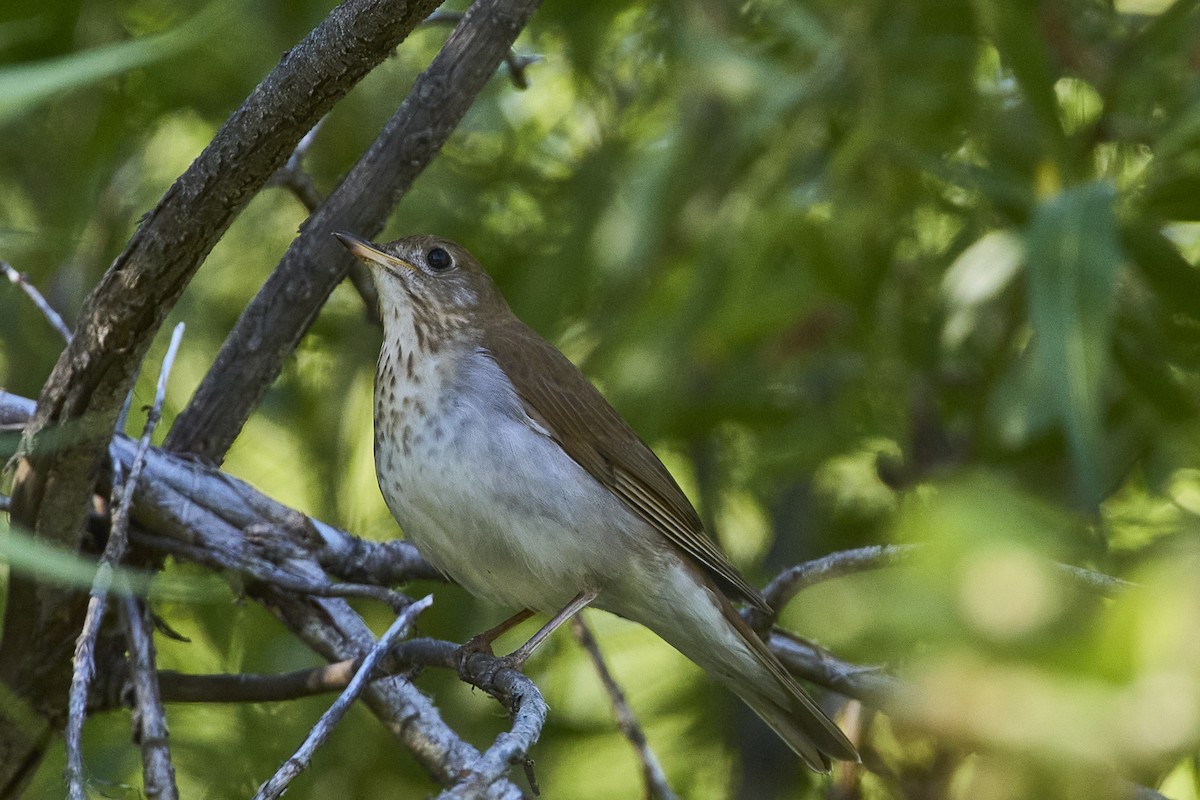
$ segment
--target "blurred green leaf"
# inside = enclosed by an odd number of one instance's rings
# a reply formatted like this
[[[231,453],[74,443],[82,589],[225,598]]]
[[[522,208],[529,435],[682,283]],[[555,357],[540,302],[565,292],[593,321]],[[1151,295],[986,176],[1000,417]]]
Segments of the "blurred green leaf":
[[[1173,175],[1147,187],[1144,201],[1148,211],[1159,218],[1177,221],[1200,221],[1200,174],[1185,173]]]
[[[225,0],[219,0],[192,19],[165,33],[93,49],[35,63],[0,67],[0,125],[10,122],[36,106],[64,92],[80,88],[178,54],[198,44],[214,33],[219,22]]]
[[[0,559],[14,571],[58,586],[73,587],[85,591],[91,588],[97,569],[97,562],[46,543],[12,526],[0,517]],[[200,602],[229,599],[229,591],[214,578],[185,578],[118,567],[114,572],[114,580],[111,591],[115,593],[125,591],[139,596],[184,602]]]
[[[1112,188],[1102,182],[1067,189],[1040,205],[1027,232],[1027,253],[1030,287],[1030,321],[1036,336],[1035,357],[1042,363],[1048,378],[1046,402],[1055,410],[1067,434],[1079,483],[1088,503],[1096,506],[1101,500],[1102,421],[1115,285],[1120,258]]]
[[[1022,91],[1022,98],[1033,110],[1051,154],[1061,157],[1066,142],[1054,86],[1056,81],[1043,36],[1042,5],[1036,0],[1010,0],[1006,2],[980,2],[982,15],[989,20],[995,44],[1000,53],[1003,64],[1011,71]]]
[[[1200,304],[1196,303],[1200,295],[1200,270],[1181,255],[1178,249],[1151,220],[1137,220],[1122,225],[1120,231],[1121,246],[1163,303],[1174,311],[1200,318]]]

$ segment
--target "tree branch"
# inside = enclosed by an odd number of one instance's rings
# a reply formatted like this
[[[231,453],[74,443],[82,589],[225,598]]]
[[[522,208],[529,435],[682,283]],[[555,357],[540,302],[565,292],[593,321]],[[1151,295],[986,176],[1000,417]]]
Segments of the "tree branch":
[[[855,549],[835,552],[820,558],[794,565],[782,571],[768,583],[763,592],[764,597],[775,613],[768,615],[755,609],[748,610],[744,615],[753,628],[761,633],[771,627],[784,607],[801,591],[819,583],[853,574],[887,568],[909,562],[928,549],[925,544],[912,543],[908,544],[873,545]],[[1107,597],[1111,597],[1133,588],[1135,584],[1119,578],[1074,565],[1053,562],[1055,568],[1063,577],[1087,590]]]
[[[155,667],[156,658],[151,625],[144,605],[132,595],[126,594],[120,598],[122,618],[129,646],[134,702],[134,737],[141,749],[143,764],[143,781],[147,798],[154,800],[177,800],[179,795],[168,745],[168,730]]]
[[[47,321],[63,339],[65,343],[69,343],[72,337],[71,331],[58,313],[45,299],[38,289],[29,281],[28,276],[18,271],[5,261],[0,261],[0,268],[5,274],[9,281],[20,288],[29,298],[43,315]]]
[[[587,653],[610,699],[619,729],[633,747],[641,764],[647,797],[662,800],[677,800],[677,796],[673,791],[658,759],[650,748],[644,732],[628,703],[622,690],[609,670],[597,643],[581,613],[572,619],[572,631],[576,639]]]
[[[165,444],[169,450],[194,453],[219,464],[251,413],[354,260],[331,236],[341,228],[369,237],[379,232],[392,208],[438,152],[497,67],[538,4],[538,0],[476,0],[427,70],[423,72],[377,139],[318,210],[307,221],[270,277],[242,314],[186,409],[179,415]]]
[[[12,509],[14,517],[38,536],[74,550],[78,544],[92,490],[119,411],[155,332],[199,265],[239,211],[285,160],[308,129],[437,5],[436,0],[345,0],[307,37],[289,52],[220,130],[212,142],[160,200],[86,301],[76,333],[42,390],[36,414],[27,429],[15,479]],[[77,594],[20,579],[10,582],[3,641],[0,645],[0,680],[49,714],[62,707],[69,651],[82,607]],[[25,763],[28,756],[7,715],[0,713],[0,776],[0,796],[16,792],[14,764]]]

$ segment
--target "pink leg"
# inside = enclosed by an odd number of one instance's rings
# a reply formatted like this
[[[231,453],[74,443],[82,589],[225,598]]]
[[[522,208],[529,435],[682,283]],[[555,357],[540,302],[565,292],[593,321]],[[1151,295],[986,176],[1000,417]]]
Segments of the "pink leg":
[[[595,590],[589,590],[579,594],[565,607],[557,613],[522,646],[503,658],[507,666],[516,669],[520,669],[538,646],[558,627],[569,620],[586,607],[597,597],[599,592]]]
[[[493,627],[471,638],[461,647],[464,652],[477,652],[492,653],[492,643],[502,635],[534,615],[535,611],[524,609]]]

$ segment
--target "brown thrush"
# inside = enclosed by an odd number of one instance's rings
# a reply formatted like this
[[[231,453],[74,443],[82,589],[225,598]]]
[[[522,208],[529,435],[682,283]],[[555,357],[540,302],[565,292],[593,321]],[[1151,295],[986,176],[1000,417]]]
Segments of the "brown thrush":
[[[381,493],[404,532],[431,564],[474,594],[500,605],[555,615],[550,623],[516,654],[519,662],[556,626],[588,604],[644,624],[742,698],[813,770],[828,771],[831,758],[857,760],[855,749],[834,723],[816,706],[732,607],[736,600],[770,611],[759,592],[741,576],[707,535],[691,504],[658,458],[565,356],[516,318],[480,264],[458,244],[429,236],[412,236],[379,247],[345,232],[337,238],[372,270],[378,290],[385,335],[377,369],[375,392],[375,461]]]

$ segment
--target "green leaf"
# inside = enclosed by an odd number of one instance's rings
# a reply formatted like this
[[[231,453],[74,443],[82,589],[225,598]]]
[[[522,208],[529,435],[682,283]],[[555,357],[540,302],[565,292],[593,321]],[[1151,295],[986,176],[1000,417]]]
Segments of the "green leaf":
[[[1175,312],[1194,317],[1198,315],[1197,298],[1200,298],[1200,270],[1183,257],[1176,246],[1161,231],[1156,225],[1139,221],[1122,226],[1120,234],[1121,245],[1146,281],[1166,307]]]
[[[1004,64],[1012,73],[1022,90],[1024,98],[1033,110],[1044,135],[1048,138],[1055,154],[1060,156],[1064,151],[1065,137],[1059,112],[1059,106],[1054,87],[1055,78],[1041,33],[1042,27],[1038,14],[1040,4],[1031,0],[1010,0],[1006,2],[980,4],[980,13],[990,24],[993,40]]]
[[[0,125],[9,122],[38,105],[64,92],[80,88],[172,56],[196,45],[214,32],[221,16],[218,10],[222,3],[214,3],[195,17],[168,32],[139,39],[101,47],[37,62],[0,68]]]
[[[1148,187],[1146,191],[1145,204],[1148,211],[1160,218],[1177,221],[1200,221],[1200,175],[1185,173],[1171,176]]]
[[[0,519],[0,562],[8,565],[10,569],[47,583],[87,590],[92,586],[97,570],[97,561],[48,544]],[[140,596],[152,596],[158,600],[172,600],[191,603],[228,599],[228,591],[217,580],[185,578],[167,575],[159,575],[119,566],[114,572],[113,593],[127,592]]]
[[[1042,204],[1036,212],[1027,233],[1027,252],[1030,288],[1030,319],[1036,335],[1035,355],[1049,379],[1045,386],[1047,404],[1055,411],[1066,433],[1080,486],[1087,501],[1094,507],[1101,501],[1103,393],[1110,347],[1114,287],[1121,257],[1113,208],[1114,194],[1110,186],[1095,182],[1066,190]]]

